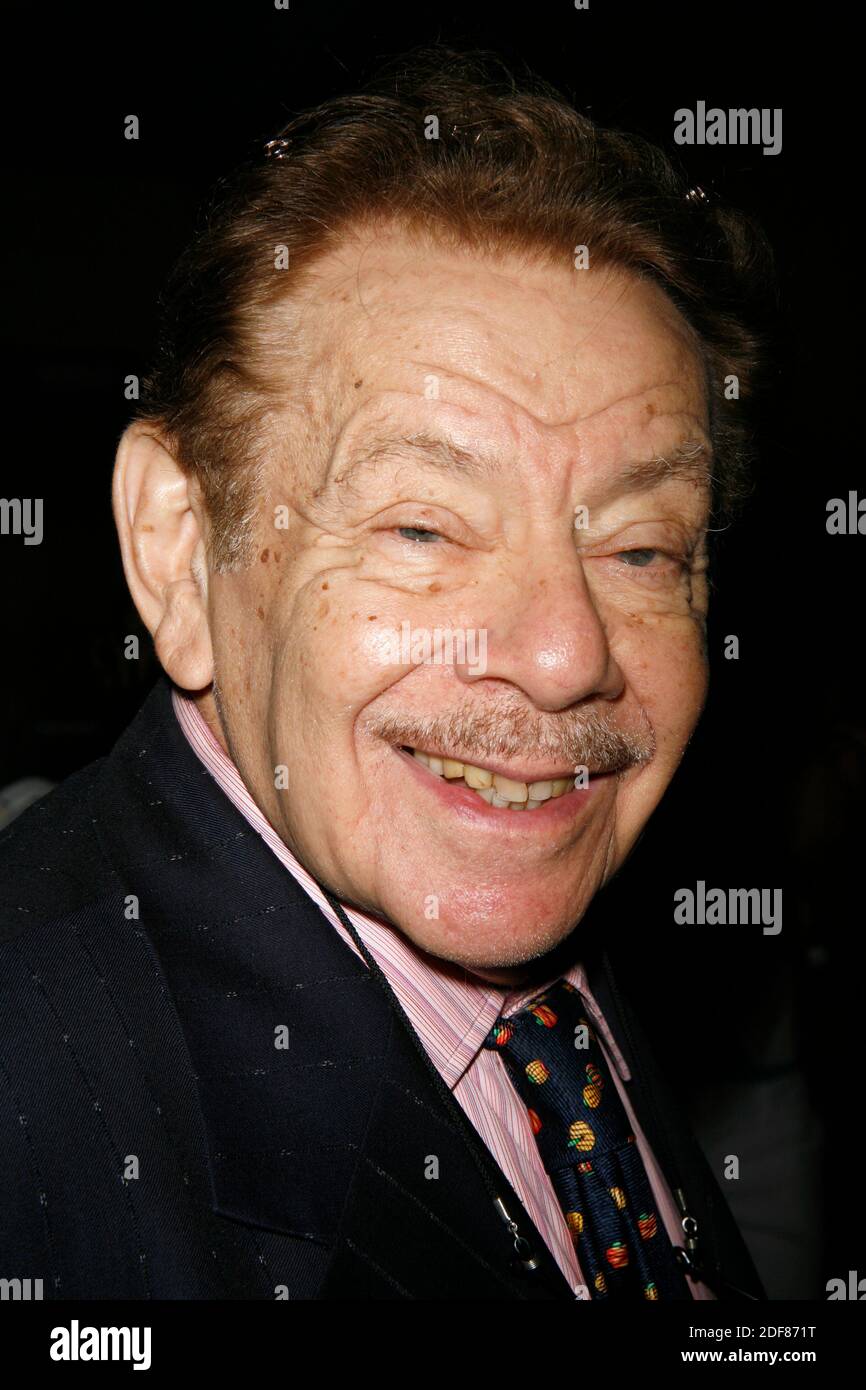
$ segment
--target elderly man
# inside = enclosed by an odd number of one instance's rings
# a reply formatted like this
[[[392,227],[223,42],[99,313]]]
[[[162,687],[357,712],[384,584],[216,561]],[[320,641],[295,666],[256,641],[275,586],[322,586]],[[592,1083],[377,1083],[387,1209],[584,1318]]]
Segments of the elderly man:
[[[717,1184],[656,1067],[602,946],[579,926],[594,896],[624,862],[680,763],[706,697],[707,526],[741,491],[747,441],[741,413],[757,367],[756,343],[738,316],[763,246],[744,221],[687,188],[657,149],[593,126],[541,83],[520,89],[477,60],[446,64],[426,57],[364,91],[299,117],[227,183],[167,287],[159,356],[116,454],[114,508],[127,582],[165,673],[114,750],[22,816],[3,837],[6,1138],[4,1145],[4,1274],[39,1279],[58,1298],[483,1298],[618,1301],[762,1298],[763,1290]]]

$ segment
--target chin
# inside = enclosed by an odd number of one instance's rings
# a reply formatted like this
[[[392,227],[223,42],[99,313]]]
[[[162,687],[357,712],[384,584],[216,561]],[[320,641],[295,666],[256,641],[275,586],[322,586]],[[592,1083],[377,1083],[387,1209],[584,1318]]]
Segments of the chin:
[[[572,898],[572,906],[553,917],[539,918],[538,913],[522,910],[515,912],[503,911],[501,905],[495,913],[479,913],[477,909],[462,914],[443,904],[439,917],[432,920],[402,917],[397,914],[389,914],[390,919],[414,945],[431,955],[472,971],[508,969],[526,964],[545,956],[562,944],[572,931],[581,914],[581,910],[575,911]]]

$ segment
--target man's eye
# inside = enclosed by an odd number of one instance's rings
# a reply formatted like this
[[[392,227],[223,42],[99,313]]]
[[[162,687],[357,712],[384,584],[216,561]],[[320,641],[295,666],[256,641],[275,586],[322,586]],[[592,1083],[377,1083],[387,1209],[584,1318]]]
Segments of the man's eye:
[[[440,534],[426,528],[410,527],[398,527],[398,534],[403,538],[412,541],[416,541],[420,543],[428,543],[432,540],[436,540],[441,539]]]
[[[643,548],[618,552],[617,557],[624,563],[636,567],[645,567],[651,564],[654,558],[661,553],[658,550],[649,548]]]

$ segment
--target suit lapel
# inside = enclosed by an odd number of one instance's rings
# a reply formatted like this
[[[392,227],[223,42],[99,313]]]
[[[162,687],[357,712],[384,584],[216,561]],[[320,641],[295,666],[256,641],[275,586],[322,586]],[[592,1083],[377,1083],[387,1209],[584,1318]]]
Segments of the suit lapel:
[[[389,1049],[338,1234],[334,1255],[320,1296],[327,1299],[360,1297],[574,1299],[572,1292],[510,1184],[478,1136],[464,1134],[465,1119],[456,1099],[431,1084],[408,1020],[395,999]],[[513,1241],[479,1171],[479,1162],[534,1255],[538,1268],[528,1273],[514,1256]]]

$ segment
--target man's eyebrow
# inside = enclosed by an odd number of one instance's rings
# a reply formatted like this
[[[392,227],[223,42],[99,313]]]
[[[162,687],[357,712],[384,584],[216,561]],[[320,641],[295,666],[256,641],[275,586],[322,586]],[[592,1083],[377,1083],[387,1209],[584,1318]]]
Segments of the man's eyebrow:
[[[501,461],[496,456],[477,449],[470,451],[459,446],[450,438],[420,431],[412,433],[368,439],[345,461],[334,483],[346,483],[355,472],[388,458],[417,457],[420,462],[441,470],[471,477],[491,476],[501,472]]]
[[[502,472],[502,459],[479,449],[465,450],[448,437],[419,432],[367,439],[343,464],[334,482],[343,485],[358,471],[386,459],[413,456],[425,464],[441,470],[469,477],[492,477]],[[692,439],[676,445],[665,454],[629,464],[609,478],[609,490],[620,494],[648,490],[667,481],[679,479],[710,482],[712,452],[702,440]]]
[[[649,459],[629,464],[610,479],[610,490],[619,493],[626,493],[648,490],[670,480],[702,481],[709,484],[712,480],[711,473],[712,452],[702,440],[692,439],[683,442],[668,450],[666,454],[658,454]]]

